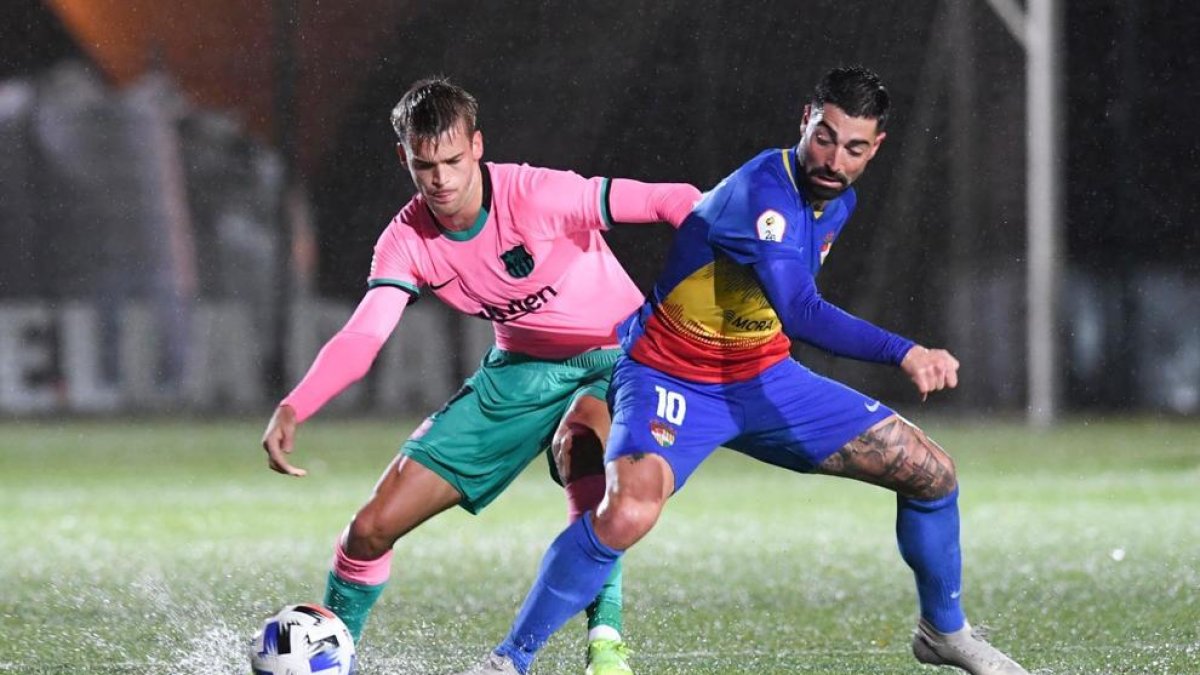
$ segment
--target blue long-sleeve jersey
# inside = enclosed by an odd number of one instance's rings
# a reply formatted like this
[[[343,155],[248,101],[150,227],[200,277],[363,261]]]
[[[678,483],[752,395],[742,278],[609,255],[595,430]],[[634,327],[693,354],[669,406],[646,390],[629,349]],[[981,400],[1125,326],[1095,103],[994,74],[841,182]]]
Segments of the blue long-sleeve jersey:
[[[646,303],[619,327],[623,345],[634,359],[675,376],[699,382],[727,382],[751,378],[790,354],[790,339],[799,339],[841,356],[897,365],[914,343],[849,314],[824,300],[817,290],[814,277],[856,204],[855,192],[850,188],[815,213],[798,184],[796,148],[764,150],[705,195],[678,231],[665,267]]]

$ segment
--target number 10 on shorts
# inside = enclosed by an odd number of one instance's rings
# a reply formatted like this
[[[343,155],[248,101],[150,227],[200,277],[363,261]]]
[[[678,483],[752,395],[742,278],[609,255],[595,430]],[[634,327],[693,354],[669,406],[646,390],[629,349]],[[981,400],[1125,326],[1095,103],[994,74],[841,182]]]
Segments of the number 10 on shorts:
[[[681,393],[670,391],[659,385],[655,385],[655,390],[657,394],[657,406],[656,415],[672,424],[679,425],[683,422],[686,412],[686,401]]]

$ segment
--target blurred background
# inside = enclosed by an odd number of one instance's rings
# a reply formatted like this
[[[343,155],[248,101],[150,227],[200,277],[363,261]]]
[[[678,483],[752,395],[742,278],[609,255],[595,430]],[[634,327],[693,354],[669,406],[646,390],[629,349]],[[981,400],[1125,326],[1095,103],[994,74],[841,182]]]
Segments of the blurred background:
[[[705,190],[763,148],[795,144],[801,110],[818,76],[832,66],[862,62],[889,84],[894,106],[885,146],[859,184],[859,207],[818,279],[825,296],[850,311],[925,343],[949,347],[963,362],[961,388],[941,398],[942,409],[1051,421],[1061,414],[1119,413],[1200,414],[1200,157],[1191,118],[1200,107],[1200,8],[1182,0],[994,0],[507,2],[385,0],[164,3],[147,0],[5,0],[0,18],[0,416],[166,412],[266,415],[347,316],[364,289],[373,243],[413,190],[396,156],[388,112],[412,80],[432,74],[448,74],[479,98],[487,159],[573,169],[581,174],[692,182]],[[471,370],[492,337],[486,321],[455,315],[430,297],[412,307],[370,376],[332,405],[343,412],[418,416],[436,408]],[[829,358],[800,345],[796,355],[818,370],[903,406],[917,398],[897,372]],[[671,237],[668,226],[616,228],[609,240],[636,282],[648,289]],[[1050,324],[1030,330],[1034,306],[1050,311]],[[1054,21],[1032,20],[1048,7]]]

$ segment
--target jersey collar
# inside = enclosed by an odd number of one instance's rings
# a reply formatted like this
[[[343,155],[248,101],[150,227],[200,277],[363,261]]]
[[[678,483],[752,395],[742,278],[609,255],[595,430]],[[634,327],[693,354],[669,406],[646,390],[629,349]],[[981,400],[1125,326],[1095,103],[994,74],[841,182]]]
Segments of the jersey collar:
[[[781,151],[782,159],[785,169],[794,190],[803,197],[803,193],[799,186],[796,175],[799,166],[798,153],[798,144],[789,149],[784,149]]]
[[[480,168],[483,194],[480,212],[471,227],[465,230],[454,231],[443,228],[439,221],[433,215],[432,211],[429,212],[435,224],[443,236],[455,241],[467,241],[475,237],[482,229],[488,218],[492,205],[492,186],[489,169],[486,163],[480,162]]]

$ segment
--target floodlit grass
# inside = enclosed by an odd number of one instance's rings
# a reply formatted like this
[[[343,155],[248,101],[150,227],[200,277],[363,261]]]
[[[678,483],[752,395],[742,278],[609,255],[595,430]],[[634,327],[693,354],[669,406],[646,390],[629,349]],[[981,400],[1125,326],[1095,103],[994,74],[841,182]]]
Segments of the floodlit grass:
[[[262,423],[6,423],[0,430],[0,673],[246,673],[244,645],[263,617],[287,602],[320,600],[332,543],[410,426],[318,420],[303,428],[295,461],[312,472],[303,480],[269,473],[257,444]],[[967,608],[973,622],[991,627],[992,640],[1038,673],[1200,673],[1200,422],[1142,421],[1067,424],[1054,432],[1034,433],[1018,427],[938,423],[924,425],[959,461]],[[894,549],[892,495],[876,488],[831,478],[796,476],[721,451],[672,502],[657,529],[626,557],[626,627],[639,673],[923,673],[907,647],[916,609],[911,577]],[[480,518],[456,511],[430,522],[398,545],[391,584],[368,627],[361,653],[361,674],[448,673],[473,661],[502,637],[533,576],[539,556],[565,520],[561,493],[538,462]],[[538,673],[582,673],[582,620],[576,620],[553,639],[534,669]]]

